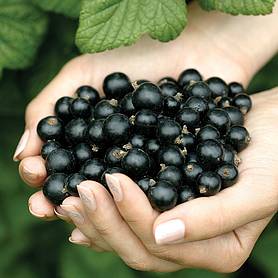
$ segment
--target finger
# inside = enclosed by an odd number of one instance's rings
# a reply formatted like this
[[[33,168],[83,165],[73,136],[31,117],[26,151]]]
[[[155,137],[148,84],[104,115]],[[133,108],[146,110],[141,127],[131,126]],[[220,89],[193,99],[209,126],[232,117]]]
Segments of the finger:
[[[57,218],[54,212],[54,207],[44,196],[42,191],[38,191],[29,198],[29,200],[28,204],[30,213],[36,217],[39,218],[46,220],[52,220],[57,219]]]
[[[45,163],[41,156],[30,156],[32,157],[27,157],[22,160],[19,165],[19,173],[24,182],[31,186],[32,187],[37,187],[41,186],[47,175],[45,165]]]
[[[107,244],[103,238],[99,233],[94,226],[90,221],[84,209],[83,208],[80,198],[74,197],[70,197],[66,199],[65,199],[63,203],[60,207],[61,207],[60,213],[69,217],[75,225],[82,233],[89,238],[92,245],[99,247],[101,250],[112,251],[111,247]]]
[[[125,175],[119,174],[114,174],[112,175],[106,174],[106,180],[110,190],[114,197],[115,202],[118,208],[121,215],[129,226],[133,231],[141,240],[146,246],[151,248],[155,243],[152,228],[155,220],[159,214],[159,213],[152,208],[148,199],[146,196],[136,183],[133,182],[130,178]]]
[[[154,224],[154,233],[157,244],[165,244],[184,241],[186,242],[207,239],[231,231],[250,222],[264,218],[273,213],[274,207],[273,195],[271,191],[263,190],[262,187],[268,184],[273,184],[272,178],[265,175],[260,175],[259,170],[257,168],[258,175],[252,175],[248,172],[242,172],[239,182],[235,185],[222,191],[216,195],[211,197],[201,198],[196,199],[180,205],[169,211],[165,212],[158,217]]]
[[[161,260],[151,255],[145,248],[141,242],[131,230],[121,217],[110,195],[107,191],[101,184],[91,181],[84,181],[78,187],[78,191],[87,214],[96,229],[117,254],[124,260],[126,264],[135,269],[144,270],[148,270],[173,271],[181,268],[181,266]]]

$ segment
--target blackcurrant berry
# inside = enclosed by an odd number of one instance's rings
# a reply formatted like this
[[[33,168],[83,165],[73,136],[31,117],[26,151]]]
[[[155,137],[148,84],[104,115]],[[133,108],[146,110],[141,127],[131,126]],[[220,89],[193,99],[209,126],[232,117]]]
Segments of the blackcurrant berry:
[[[196,138],[192,133],[188,132],[182,134],[175,140],[175,144],[176,144],[182,149],[187,149],[185,150],[190,151],[194,150],[196,142]]]
[[[105,165],[103,161],[101,159],[93,158],[94,159],[87,160],[83,165],[81,168],[80,173],[88,179],[92,180],[97,181],[99,182],[102,175],[105,170]]]
[[[126,152],[119,147],[115,146],[110,148],[106,151],[104,158],[104,162],[110,167],[120,167],[121,165],[121,161],[124,156],[125,156]]]
[[[215,100],[216,104],[217,102],[217,107],[222,108],[226,108],[231,106],[232,104],[232,99],[229,97],[217,97]]]
[[[122,168],[126,170],[130,175],[137,177],[143,176],[148,174],[150,166],[150,159],[147,153],[140,149],[132,149],[127,152],[127,153],[123,158],[121,162],[121,164]]]
[[[97,119],[102,119],[107,117],[112,114],[120,112],[119,111],[118,103],[116,100],[112,99],[113,100],[108,100],[104,99],[104,100],[99,101],[96,105],[94,109],[94,118]]]
[[[206,125],[200,129],[197,134],[197,138],[198,142],[200,142],[211,139],[212,140],[219,140],[221,136],[220,137],[220,133],[217,128],[211,125]]]
[[[238,171],[234,164],[223,163],[216,171],[216,172],[221,178],[222,182],[222,186],[225,188],[230,186],[236,183],[238,178]]]
[[[86,180],[88,180],[84,176],[78,173],[74,173],[66,178],[65,183],[65,187],[68,192],[70,195],[75,196],[79,196],[78,189],[77,191],[77,186],[82,182]]]
[[[144,149],[148,154],[152,156],[157,154],[160,148],[160,144],[158,139],[150,139],[147,141],[146,142],[144,146]]]
[[[241,152],[243,150],[247,147],[251,140],[251,138],[246,128],[242,126],[232,126],[228,132],[226,136],[226,143],[231,145],[237,152]]]
[[[66,199],[69,195],[66,190],[65,187],[65,181],[67,176],[64,174],[60,173],[56,173],[49,176],[44,183],[43,188],[43,193],[46,198],[54,204],[57,205],[61,205],[65,198]]]
[[[223,109],[228,113],[228,114],[231,121],[231,125],[233,126],[234,125],[243,125],[244,123],[244,116],[240,110],[238,108],[230,106],[231,107],[227,107]]]
[[[200,126],[200,114],[193,109],[188,107],[185,107],[179,111],[176,117],[176,121],[182,126],[186,126],[188,130],[193,131]]]
[[[196,187],[196,182],[198,177],[203,171],[203,169],[198,163],[194,162],[190,162],[182,166],[183,173],[184,177],[184,184],[191,187]]]
[[[155,84],[149,83],[144,83],[137,88],[133,94],[132,100],[134,107],[138,110],[145,109],[149,109],[155,111],[160,111],[162,107],[163,103],[163,98],[160,89]]]
[[[178,79],[178,83],[181,88],[183,88],[187,86],[193,81],[193,82],[202,81],[202,77],[200,73],[197,70],[193,69],[188,69],[186,70],[185,70],[180,74]]]
[[[206,117],[206,123],[211,125],[217,128],[222,135],[225,135],[229,128],[230,128],[231,122],[231,121],[228,114],[224,109],[216,108],[215,109],[209,110]]]
[[[183,186],[178,189],[178,204],[181,204],[194,199],[198,197],[198,196],[193,188],[188,186]]]
[[[79,87],[76,92],[76,95],[80,98],[86,99],[92,106],[96,105],[96,103],[100,100],[100,96],[97,90],[94,88],[90,86],[86,85]]]
[[[129,142],[133,148],[136,148],[143,149],[146,139],[143,135],[139,134],[135,134],[130,138]]]
[[[227,84],[220,78],[216,77],[212,77],[207,80],[206,81],[209,87],[212,92],[213,99],[214,98],[221,96],[219,97],[227,97],[228,95],[229,90]]]
[[[166,119],[164,120],[159,122],[157,128],[157,138],[163,143],[174,143],[175,139],[181,134],[182,129],[179,123],[171,119]]]
[[[202,196],[212,196],[219,192],[221,189],[221,180],[220,176],[217,173],[209,171],[208,172],[204,172],[200,174],[197,180],[197,185],[199,192]]]
[[[78,118],[82,118],[86,119],[86,118],[90,117],[91,113],[91,107],[89,101],[85,99],[81,98],[77,98],[73,100],[70,107],[70,111],[73,116],[73,117]]]
[[[172,82],[167,82],[165,83],[164,83],[158,86],[160,87],[161,93],[163,97],[167,97],[172,96],[172,97],[176,96],[179,92],[179,86]]]
[[[123,99],[120,101],[119,105],[121,113],[126,114],[124,115],[130,116],[136,113],[135,108],[132,102],[132,99],[133,93],[128,93],[130,94],[125,95]]]
[[[70,108],[73,98],[69,97],[62,97],[56,102],[54,110],[55,110],[55,113],[59,119],[64,120],[62,121],[67,122],[71,120],[72,119],[72,115],[70,111]]]
[[[126,74],[119,72],[115,72],[106,76],[103,83],[103,90],[106,97],[106,98],[111,99],[121,99],[127,94],[133,91],[133,87],[129,78]]]
[[[237,82],[233,82],[228,85],[229,89],[229,96],[233,98],[234,97],[238,94],[241,94],[245,92],[244,87],[242,86],[243,85]]]
[[[218,142],[214,140],[207,140],[198,144],[196,150],[198,162],[204,167],[207,169],[213,169],[219,165],[223,160],[223,150],[222,145]]]
[[[149,177],[143,177],[143,178],[138,180],[137,183],[137,184],[141,189],[144,193],[147,193],[151,187],[155,185],[156,184],[155,180]]]
[[[146,135],[147,136],[151,136],[155,134],[155,132],[157,125],[158,121],[156,113],[150,110],[144,110],[138,111],[135,116],[134,121],[135,130],[140,134]]]
[[[149,190],[148,195],[149,200],[152,206],[157,210],[161,212],[172,209],[176,205],[178,196],[176,189],[168,182],[163,180],[157,182],[156,185],[152,186]]]
[[[181,170],[178,167],[174,166],[167,166],[163,168],[162,169],[159,173],[158,172],[157,179],[158,181],[165,180],[169,182],[172,186],[177,187],[181,186],[183,182],[183,174]]]
[[[89,144],[84,143],[80,143],[74,147],[73,152],[74,155],[77,163],[79,164],[79,166],[83,165],[87,160],[92,158],[93,156],[93,151]]]
[[[53,116],[49,116],[47,117],[42,119],[38,124],[37,128],[37,132],[40,138],[44,141],[52,140],[56,140],[58,141],[62,139],[64,130],[62,122],[57,117]]]
[[[195,163],[199,162],[197,160],[197,156],[196,152],[192,151],[188,153],[186,157],[186,162],[189,163]]]
[[[244,114],[248,113],[251,110],[252,106],[252,101],[249,95],[245,94],[240,94],[236,95],[233,101],[233,105],[238,108],[239,108],[242,113]]]
[[[166,83],[171,83],[177,85],[177,82],[174,78],[167,76],[162,78],[157,82],[158,86],[160,86]]]
[[[119,167],[110,167],[112,168],[107,168],[103,173],[101,177],[100,182],[104,187],[106,187],[107,190],[110,191],[107,184],[105,175],[108,174],[113,174],[117,173],[126,174],[126,171],[123,169]]]
[[[99,119],[97,120],[93,120],[89,123],[87,131],[87,135],[89,143],[94,145],[97,146],[102,146],[104,145],[106,140],[106,136],[104,133],[104,124],[105,120],[103,119]]]
[[[204,99],[208,100],[211,98],[212,94],[212,93],[209,87],[205,82],[199,81],[200,82],[196,82],[190,85],[186,88],[183,89],[185,90],[184,94],[190,97],[192,96],[204,98]]]
[[[191,108],[197,112],[201,115],[204,115],[208,109],[208,105],[207,101],[203,98],[195,96],[192,96],[187,99],[185,103],[186,107],[187,107]]]
[[[51,140],[52,141],[47,141],[42,147],[41,151],[41,155],[45,160],[49,154],[53,151],[58,149],[62,147],[61,144],[55,141]]]
[[[209,100],[208,103],[208,109],[211,110],[217,107],[214,101],[213,100]]]
[[[180,107],[180,103],[175,97],[169,96],[164,99],[163,110],[163,114],[167,116],[174,117],[176,114],[178,110],[179,112]]]
[[[233,147],[227,144],[223,145],[224,156],[223,157],[223,162],[233,164],[236,166],[238,166],[239,165],[241,161]]]
[[[72,145],[75,145],[82,142],[85,142],[87,137],[87,124],[85,120],[80,118],[78,118],[70,121],[65,127],[65,138],[68,143]]]
[[[164,146],[160,148],[158,155],[159,164],[163,164],[167,166],[175,166],[179,167],[183,165],[185,160],[185,154],[175,145],[167,145],[169,146]]]
[[[51,152],[47,157],[46,160],[46,169],[48,174],[59,173],[63,173],[68,174],[74,172],[75,168],[75,160],[74,156],[71,151],[69,151],[61,148]]]

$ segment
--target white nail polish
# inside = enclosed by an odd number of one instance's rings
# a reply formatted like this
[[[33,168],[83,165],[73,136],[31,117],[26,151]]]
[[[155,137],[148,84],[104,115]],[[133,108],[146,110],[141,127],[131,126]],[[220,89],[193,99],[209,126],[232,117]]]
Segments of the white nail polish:
[[[108,186],[110,190],[113,195],[115,201],[119,202],[122,201],[123,197],[123,193],[121,187],[120,182],[118,178],[114,176],[109,174],[105,174],[105,178]]]
[[[16,163],[18,160],[19,162],[18,157],[24,150],[27,144],[29,138],[30,132],[28,129],[26,129],[19,142],[16,149],[14,154],[13,159]]]

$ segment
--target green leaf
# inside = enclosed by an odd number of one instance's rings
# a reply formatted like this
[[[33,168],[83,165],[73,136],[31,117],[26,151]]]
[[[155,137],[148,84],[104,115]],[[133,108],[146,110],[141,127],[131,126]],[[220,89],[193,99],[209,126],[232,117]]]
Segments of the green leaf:
[[[198,0],[202,8],[209,11],[212,10],[217,10],[235,15],[241,14],[246,15],[263,15],[271,13],[275,3],[275,0]]]
[[[45,15],[35,7],[27,0],[0,0],[0,71],[4,68],[16,69],[17,68],[23,68],[30,65],[36,53],[37,49],[40,44],[47,26],[47,19]]]
[[[44,10],[63,14],[70,17],[76,18],[79,16],[80,10],[81,1],[79,0],[32,0],[33,2],[34,3]]]
[[[182,31],[186,24],[186,6],[184,0],[174,0],[170,1],[166,0],[142,0],[138,1],[128,0],[109,0],[105,1],[101,0],[84,0],[81,8],[80,23],[77,35],[76,43],[82,52],[99,52],[117,47],[130,45],[136,42],[143,34],[147,33],[153,38],[164,42],[175,39]]]

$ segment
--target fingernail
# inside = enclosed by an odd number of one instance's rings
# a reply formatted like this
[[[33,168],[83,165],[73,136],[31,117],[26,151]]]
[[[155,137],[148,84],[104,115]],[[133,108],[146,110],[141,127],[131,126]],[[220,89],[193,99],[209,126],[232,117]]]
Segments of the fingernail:
[[[80,197],[83,203],[89,210],[94,211],[95,211],[97,207],[96,202],[96,200],[94,194],[90,189],[86,187],[86,182],[83,182],[83,183],[77,186],[79,194]]]
[[[38,218],[45,218],[48,216],[41,214],[37,214],[39,213],[34,212],[30,204],[29,206],[29,212],[34,216]]]
[[[123,197],[123,195],[119,179],[118,178],[114,176],[109,174],[105,174],[105,178],[108,186],[110,190],[113,195],[115,201],[119,202],[122,201]]]
[[[24,150],[27,144],[29,137],[30,132],[28,131],[30,130],[26,129],[21,138],[18,144],[14,154],[13,159],[15,162],[19,161],[18,157]]]
[[[71,220],[68,216],[66,212],[60,207],[58,206],[59,207],[55,207],[54,210],[55,215],[59,218],[67,222],[71,222]]]
[[[83,246],[88,247],[90,247],[91,243],[90,245],[90,242],[80,241],[76,241],[71,238],[73,237],[69,237],[69,241],[74,244]]]
[[[70,217],[73,221],[74,222],[81,225],[85,222],[84,218],[77,210],[74,205],[64,204],[66,205],[61,205],[60,207],[66,212],[68,217]]]
[[[183,239],[185,234],[185,227],[184,222],[178,219],[174,219],[163,223],[158,225],[155,230],[155,240],[157,244],[165,244],[174,243],[179,241]]]

